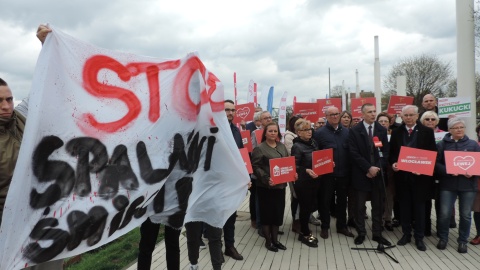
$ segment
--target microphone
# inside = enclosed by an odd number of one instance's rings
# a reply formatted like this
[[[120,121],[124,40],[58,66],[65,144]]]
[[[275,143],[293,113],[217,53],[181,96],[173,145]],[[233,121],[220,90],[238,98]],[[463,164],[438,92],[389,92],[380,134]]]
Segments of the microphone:
[[[381,147],[383,147],[383,144],[382,143],[377,136],[374,136],[373,139],[374,146],[378,148]]]
[[[381,142],[377,136],[374,136],[373,138],[374,148],[375,146],[378,150],[380,158],[381,157],[383,157],[383,153],[381,152],[380,147],[383,147],[383,143]]]

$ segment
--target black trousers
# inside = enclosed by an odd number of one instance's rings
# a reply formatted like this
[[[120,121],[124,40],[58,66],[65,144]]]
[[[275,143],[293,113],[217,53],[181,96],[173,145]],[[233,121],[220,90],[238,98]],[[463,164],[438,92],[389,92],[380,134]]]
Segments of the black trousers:
[[[315,209],[315,198],[317,194],[317,191],[319,187],[319,181],[323,180],[312,179],[314,180],[303,180],[294,182],[294,187],[297,198],[300,208],[299,218],[302,234],[306,236],[310,234],[309,225],[309,221],[310,215]]]
[[[412,217],[415,221],[414,234],[414,239],[420,240],[424,238],[425,226],[425,213],[426,201],[421,199],[415,199],[420,197],[418,196],[417,191],[415,180],[410,178],[401,180],[402,190],[403,194],[399,194],[400,196],[399,200],[400,204],[401,219],[402,231],[404,235],[411,235],[412,231]]]
[[[382,232],[382,216],[384,211],[384,207],[385,195],[383,184],[381,177],[378,176],[372,179],[372,192],[366,191],[355,190],[356,195],[355,212],[355,219],[356,229],[359,236],[361,235],[366,236],[365,219],[365,204],[367,200],[368,195],[371,194],[371,204],[372,208],[371,212],[372,218],[372,236],[381,236]]]
[[[139,245],[139,249],[137,269],[142,270],[149,270],[151,266],[152,254],[155,248],[156,240],[159,234],[160,224],[154,224],[149,218],[140,226],[141,237]],[[167,270],[176,270],[180,269],[180,251],[179,242],[180,230],[177,230],[168,226],[165,226],[165,232],[164,237],[166,253]]]
[[[238,212],[234,212],[227,220],[223,228],[224,239],[225,245],[226,248],[233,247],[234,247],[235,226],[235,225],[237,213]]]
[[[208,239],[209,250],[212,264],[214,270],[220,270],[224,259],[222,253],[222,241],[221,243],[222,229],[220,228],[212,227],[206,223],[200,222],[190,222],[185,224],[187,239],[188,256],[191,264],[194,265],[198,264],[200,242],[203,231],[203,228],[205,228],[205,232]]]
[[[336,205],[335,209],[336,221],[336,229],[342,229],[346,228],[347,194],[347,187],[349,178],[345,177],[335,177],[330,175],[321,178],[320,183],[320,187],[319,192],[321,192],[319,208],[322,223],[321,226],[322,229],[330,229],[330,213],[332,201],[332,197],[336,194]]]

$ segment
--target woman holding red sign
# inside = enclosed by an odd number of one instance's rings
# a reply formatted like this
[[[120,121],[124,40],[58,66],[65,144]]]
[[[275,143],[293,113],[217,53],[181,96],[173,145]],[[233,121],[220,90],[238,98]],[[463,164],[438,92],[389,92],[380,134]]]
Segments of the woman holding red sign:
[[[446,248],[448,240],[450,218],[453,207],[458,195],[459,199],[459,213],[460,217],[459,226],[459,236],[457,239],[458,247],[457,251],[460,253],[467,253],[467,245],[470,232],[471,222],[471,213],[472,207],[477,191],[477,177],[469,174],[466,170],[464,174],[448,174],[445,157],[445,151],[480,152],[480,147],[477,142],[468,138],[465,134],[465,122],[461,118],[456,117],[448,119],[448,128],[449,132],[437,145],[438,152],[435,170],[436,174],[440,177],[440,215],[438,223],[438,234],[440,239],[437,245],[438,249],[442,250]]]
[[[308,225],[309,221],[310,213],[316,210],[316,196],[319,185],[319,181],[315,181],[319,176],[312,171],[312,152],[318,150],[316,143],[312,138],[312,130],[310,121],[304,119],[300,119],[295,122],[295,129],[298,137],[293,140],[294,143],[291,150],[291,154],[295,157],[296,170],[298,174],[298,180],[294,182],[294,187],[300,207],[300,221],[301,233],[298,239],[303,243],[310,247],[318,247],[318,239],[312,235]]]
[[[286,250],[286,247],[278,241],[278,236],[279,226],[283,225],[283,220],[285,204],[285,193],[286,183],[275,184],[270,177],[270,166],[269,159],[288,157],[288,151],[284,144],[280,142],[281,136],[277,122],[271,122],[264,128],[262,136],[262,143],[255,148],[252,153],[252,165],[254,173],[257,178],[257,193],[260,212],[260,218],[262,222],[262,228],[266,241],[265,245],[268,250],[275,252],[279,249]]]

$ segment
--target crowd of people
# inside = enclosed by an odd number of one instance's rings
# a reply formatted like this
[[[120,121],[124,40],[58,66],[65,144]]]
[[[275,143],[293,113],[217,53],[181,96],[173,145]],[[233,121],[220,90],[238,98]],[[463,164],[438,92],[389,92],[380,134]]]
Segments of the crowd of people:
[[[365,221],[367,217],[366,202],[371,200],[372,240],[386,246],[393,244],[384,237],[384,232],[400,226],[403,234],[396,245],[407,245],[413,236],[416,249],[423,252],[428,248],[422,239],[431,235],[434,225],[439,239],[436,249],[443,250],[447,248],[449,228],[457,226],[455,218],[455,202],[458,197],[459,231],[457,252],[464,253],[468,252],[467,244],[480,245],[480,197],[477,184],[478,176],[466,174],[448,174],[446,168],[445,151],[457,151],[480,152],[480,145],[465,134],[466,125],[462,118],[454,117],[439,119],[435,96],[428,94],[423,99],[421,111],[417,106],[409,105],[402,108],[401,123],[396,123],[396,117],[384,112],[378,114],[373,104],[364,104],[361,109],[362,117],[353,118],[350,112],[330,106],[325,112],[325,116],[312,123],[298,115],[292,116],[287,125],[288,129],[282,138],[279,127],[268,111],[257,108],[252,123],[242,123],[242,128],[251,132],[253,150],[251,154],[252,168],[249,204],[251,219],[251,227],[257,229],[260,236],[265,238],[265,248],[274,253],[288,248],[278,240],[283,226],[287,184],[275,184],[270,176],[269,159],[291,156],[295,157],[296,173],[294,181],[288,183],[291,199],[292,231],[298,234],[298,240],[310,248],[318,247],[319,241],[310,228],[311,224],[321,226],[320,237],[328,240],[330,233],[331,217],[335,217],[336,233],[352,238],[355,245],[362,245],[367,236]],[[6,81],[0,78],[0,147],[7,150],[2,151],[0,166],[0,211],[3,206],[16,163],[29,106],[22,102],[14,111],[12,92]],[[232,213],[223,228],[216,228],[202,222],[192,222],[185,225],[189,259],[192,269],[198,269],[199,250],[204,246],[202,236],[207,238],[213,269],[220,269],[225,255],[237,260],[243,260],[243,256],[236,250],[234,243],[236,213]],[[437,152],[434,175],[430,176],[399,170],[398,163],[401,146]],[[160,225],[155,223],[149,218],[141,226],[141,240],[139,246],[138,269],[150,269],[153,252]],[[179,230],[168,227],[165,231],[167,269],[180,269]],[[312,152],[325,149],[333,149],[334,171],[319,177],[312,168]],[[235,143],[242,149],[243,144],[239,128],[233,124],[235,105],[232,100],[225,100],[225,111]],[[35,269],[61,269],[62,261],[54,261],[31,267]],[[36,33],[42,44],[51,29],[41,25]],[[477,233],[476,237],[469,242],[472,210]],[[432,225],[431,218],[433,204],[437,215],[437,223]],[[434,133],[448,132],[437,144]],[[374,136],[381,143],[377,146],[373,140]],[[356,229],[356,237],[350,228]],[[222,233],[225,247],[223,252]],[[476,130],[480,135],[480,126]]]
[[[400,226],[403,234],[396,244],[405,245],[411,242],[413,237],[415,247],[420,251],[428,250],[423,238],[432,235],[432,227],[436,228],[438,239],[437,249],[443,250],[447,247],[449,229],[458,226],[455,217],[455,200],[459,198],[459,236],[457,241],[459,253],[466,253],[471,224],[471,212],[474,211],[475,227],[480,228],[480,196],[477,191],[477,176],[466,174],[451,175],[446,172],[444,151],[459,151],[480,152],[480,147],[477,141],[469,139],[465,134],[465,121],[460,117],[439,118],[436,98],[429,93],[423,97],[422,108],[412,105],[405,106],[399,116],[402,121],[396,121],[397,116],[382,112],[377,114],[374,104],[364,104],[361,109],[362,117],[353,118],[349,111],[340,112],[337,107],[329,107],[325,112],[325,116],[312,123],[298,115],[292,116],[288,122],[283,141],[289,155],[295,157],[297,178],[289,184],[291,197],[292,231],[299,234],[298,240],[310,247],[318,247],[318,239],[309,228],[310,224],[321,226],[320,237],[326,240],[329,236],[331,217],[335,217],[336,233],[354,238],[354,244],[359,245],[364,242],[367,234],[365,226],[367,200],[371,202],[372,240],[386,246],[393,244],[383,236],[384,231],[391,231]],[[274,185],[271,181],[268,170],[268,159],[286,156],[280,137],[274,144],[274,137],[278,137],[277,124],[272,124],[269,112],[264,111],[255,115],[260,121],[265,120],[252,131],[253,150],[252,163],[254,170],[252,177],[252,187],[274,191],[285,189],[286,184]],[[400,170],[398,164],[400,149],[405,147],[438,152],[433,176]],[[285,197],[283,191],[281,196],[269,197],[276,202],[275,209],[262,203],[260,198],[251,198],[252,227],[258,228],[260,237],[265,235],[267,250],[279,251],[270,244],[278,240],[275,236],[267,236],[270,230],[255,226],[263,222],[263,211],[282,216]],[[316,175],[312,169],[312,151],[333,149],[334,172],[324,175]],[[433,204],[437,215],[437,223],[432,225],[431,218]],[[435,133],[446,132],[443,139],[437,143],[435,139]],[[263,132],[263,141],[259,145],[254,132]],[[480,244],[480,237],[479,233],[469,243],[476,245]],[[276,131],[267,142],[266,136],[271,132],[265,127],[270,127]],[[318,213],[318,223],[311,220],[314,212]],[[374,147],[373,137],[381,143],[381,147]],[[348,227],[355,228],[356,235]]]

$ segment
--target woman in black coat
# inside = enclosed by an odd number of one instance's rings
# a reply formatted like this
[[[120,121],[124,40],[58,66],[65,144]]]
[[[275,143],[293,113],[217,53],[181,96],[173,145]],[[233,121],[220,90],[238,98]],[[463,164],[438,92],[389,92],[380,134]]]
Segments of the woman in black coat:
[[[315,142],[312,138],[312,130],[310,122],[304,119],[300,119],[295,122],[295,129],[298,137],[293,140],[294,143],[291,150],[291,155],[295,157],[296,169],[298,176],[298,180],[294,183],[294,187],[300,207],[300,212],[299,216],[300,220],[301,234],[298,236],[300,241],[310,247],[317,247],[318,240],[312,234],[308,225],[311,212],[315,211],[316,202],[315,204],[317,191],[319,186],[318,175],[313,172],[312,167],[312,152],[318,150],[318,148]]]

